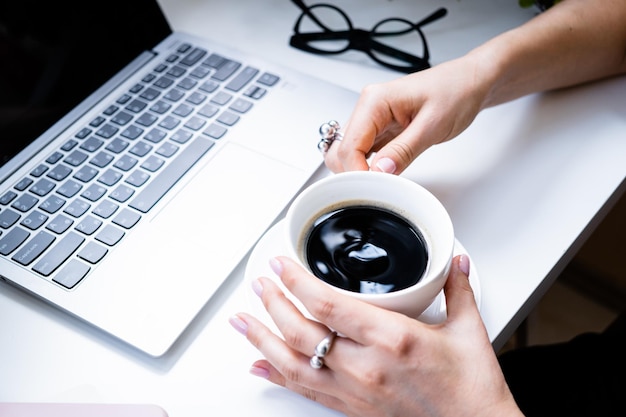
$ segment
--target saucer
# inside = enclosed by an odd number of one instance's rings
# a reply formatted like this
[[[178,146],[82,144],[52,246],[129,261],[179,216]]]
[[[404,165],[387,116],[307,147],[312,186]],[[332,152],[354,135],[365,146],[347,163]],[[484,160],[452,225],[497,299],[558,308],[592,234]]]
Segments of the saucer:
[[[304,306],[285,287],[269,266],[269,260],[273,257],[285,254],[284,245],[284,220],[280,220],[264,234],[252,251],[248,260],[244,273],[245,281],[250,285],[252,281],[262,276],[272,279],[283,291],[288,298],[302,311],[309,317]],[[417,319],[423,322],[433,324],[443,322],[447,317],[445,297],[443,289],[431,304]],[[253,314],[271,328],[275,328],[274,324],[259,298],[251,290],[247,292]],[[481,295],[479,277],[470,256],[470,270],[469,281],[474,293],[476,304],[480,310]],[[454,256],[468,253],[459,241],[455,238]]]

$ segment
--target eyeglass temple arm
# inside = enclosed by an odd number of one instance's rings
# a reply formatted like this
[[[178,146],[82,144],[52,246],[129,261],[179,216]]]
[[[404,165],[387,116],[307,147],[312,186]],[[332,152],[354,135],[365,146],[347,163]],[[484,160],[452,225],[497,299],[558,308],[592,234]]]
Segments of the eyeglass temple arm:
[[[428,24],[444,17],[447,13],[447,9],[442,7],[437,10],[431,14],[415,24],[416,27],[419,27],[424,26]],[[292,0],[295,1],[299,1],[297,0]]]
[[[293,3],[301,9],[304,14],[305,14],[314,22],[319,26],[325,30],[323,31],[329,32],[332,30],[329,28],[320,21],[314,14],[310,12],[310,8],[304,4],[305,3],[301,0],[292,0]]]

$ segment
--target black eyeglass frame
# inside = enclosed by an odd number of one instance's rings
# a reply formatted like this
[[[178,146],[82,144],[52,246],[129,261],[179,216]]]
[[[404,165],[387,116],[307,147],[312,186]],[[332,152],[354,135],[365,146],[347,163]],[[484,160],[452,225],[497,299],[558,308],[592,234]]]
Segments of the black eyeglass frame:
[[[343,53],[349,50],[357,50],[366,53],[372,60],[385,67],[404,73],[410,73],[430,68],[430,55],[427,42],[421,27],[426,25],[443,17],[447,14],[447,9],[442,7],[416,23],[411,22],[402,18],[387,18],[377,23],[370,31],[354,28],[352,22],[345,12],[333,5],[322,3],[307,6],[300,0],[292,0],[302,11],[293,28],[294,33],[291,37],[289,42],[292,47],[308,52],[321,55],[334,55]],[[397,36],[409,33],[415,30],[422,39],[424,55],[419,57],[384,44],[376,40],[375,37],[382,37]],[[340,14],[345,20],[348,26],[348,30],[335,31],[323,24],[311,11],[320,7],[329,8]],[[347,41],[346,47],[336,50],[325,50],[310,46],[310,41],[342,40]],[[300,32],[299,28],[305,16],[309,18],[324,30],[320,32]],[[382,25],[395,21],[406,25],[407,29],[395,31],[376,31]],[[393,64],[380,59],[372,51],[386,55],[398,60],[406,62],[407,66]]]

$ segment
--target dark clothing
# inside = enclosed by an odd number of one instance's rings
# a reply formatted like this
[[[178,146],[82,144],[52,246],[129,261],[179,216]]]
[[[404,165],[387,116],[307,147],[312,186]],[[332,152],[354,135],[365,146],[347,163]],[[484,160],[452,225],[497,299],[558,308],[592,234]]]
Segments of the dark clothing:
[[[521,410],[527,417],[552,416],[591,416],[595,417],[626,416],[626,314],[622,313],[605,331],[599,334],[593,333],[586,333],[576,337],[568,342],[551,345],[527,347],[506,352],[500,356],[500,363],[508,384]]]

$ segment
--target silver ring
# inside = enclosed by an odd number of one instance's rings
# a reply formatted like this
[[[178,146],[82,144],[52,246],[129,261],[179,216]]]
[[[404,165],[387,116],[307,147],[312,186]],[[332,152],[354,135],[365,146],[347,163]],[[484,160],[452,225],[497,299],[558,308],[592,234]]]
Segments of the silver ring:
[[[315,369],[319,369],[323,367],[324,363],[323,359],[330,351],[333,343],[337,335],[337,332],[333,331],[330,333],[318,343],[314,350],[314,355],[311,357],[310,362],[311,367]]]
[[[319,133],[321,138],[317,145],[318,149],[321,153],[325,155],[334,141],[340,141],[344,136],[339,132],[340,126],[338,122],[334,120],[330,121],[322,124],[319,129]]]

